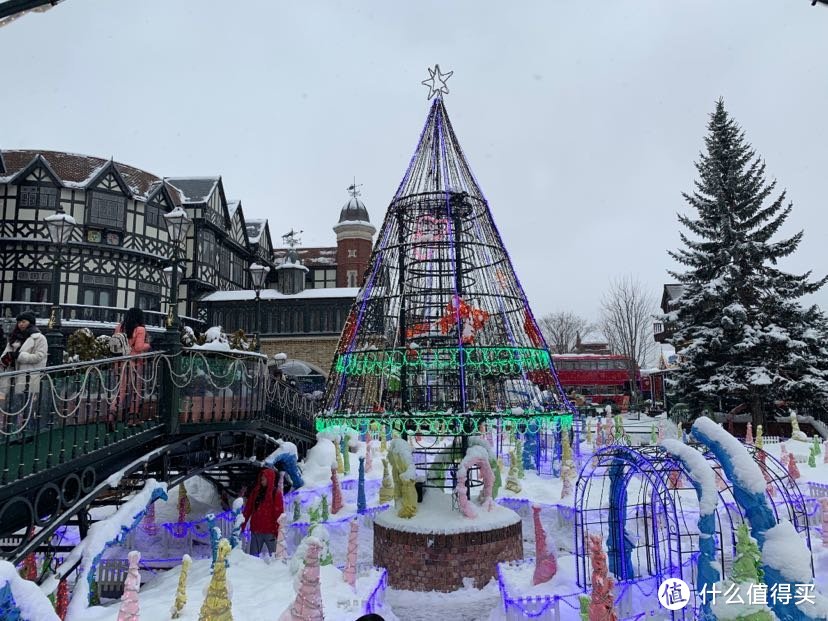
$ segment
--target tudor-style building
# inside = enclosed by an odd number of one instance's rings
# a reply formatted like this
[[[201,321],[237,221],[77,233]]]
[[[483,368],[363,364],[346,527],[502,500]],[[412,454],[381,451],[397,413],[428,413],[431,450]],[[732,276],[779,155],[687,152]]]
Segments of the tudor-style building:
[[[265,222],[255,243],[250,241],[240,203],[227,204],[221,177],[164,179],[134,167],[102,158],[54,151],[12,150],[0,152],[0,318],[9,322],[24,308],[32,308],[44,322],[48,314],[54,253],[43,218],[54,213],[58,205],[78,222],[63,253],[60,294],[66,333],[84,325],[104,332],[121,319],[124,309],[134,306],[144,308],[150,330],[162,330],[169,294],[161,270],[168,265],[172,249],[161,215],[182,204],[194,221],[184,251],[179,313],[185,322],[200,326],[196,297],[214,291],[247,288],[249,281],[248,267],[253,260],[276,266],[270,258],[269,233]]]
[[[352,186],[350,198],[341,209],[338,222],[333,228],[337,241],[337,246],[307,248],[291,247],[274,249],[273,255],[277,264],[271,275],[272,287],[261,292],[262,326],[262,351],[271,354],[287,352],[291,359],[302,361],[319,373],[327,374],[343,326],[369,265],[375,228],[370,221],[367,209]],[[247,331],[256,331],[256,313],[255,292],[249,291],[212,292],[198,301],[209,325],[221,325],[227,329],[241,328]],[[292,230],[284,239],[294,239]]]

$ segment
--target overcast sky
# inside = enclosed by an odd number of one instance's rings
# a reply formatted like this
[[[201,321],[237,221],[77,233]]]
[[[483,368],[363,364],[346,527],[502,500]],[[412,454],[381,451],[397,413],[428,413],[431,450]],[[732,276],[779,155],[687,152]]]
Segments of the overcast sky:
[[[165,176],[221,174],[228,197],[241,199],[247,216],[269,218],[275,244],[291,228],[304,229],[304,245],[334,245],[333,226],[355,176],[373,221],[378,225],[406,167],[427,114],[426,67],[435,63],[452,72],[446,104],[460,141],[487,198],[535,314],[569,309],[595,319],[605,284],[613,277],[634,273],[659,297],[671,263],[665,251],[678,243],[676,212],[685,208],[680,192],[691,189],[709,113],[720,95],[795,205],[784,234],[807,229],[801,248],[783,267],[826,274],[828,183],[825,166],[828,149],[828,8],[811,6],[808,0],[547,0],[513,2],[353,0],[349,1],[67,0],[46,13],[27,15],[0,30],[4,88],[0,94],[0,148],[56,149],[110,158]],[[813,299],[828,308],[828,290]]]

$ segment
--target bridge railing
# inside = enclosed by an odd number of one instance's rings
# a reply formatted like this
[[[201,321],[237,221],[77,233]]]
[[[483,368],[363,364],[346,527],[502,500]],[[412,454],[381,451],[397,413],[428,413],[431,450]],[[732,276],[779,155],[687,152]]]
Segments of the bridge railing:
[[[161,423],[158,402],[162,353],[153,353],[134,356],[68,364],[32,370],[0,373],[0,485],[40,472],[115,443]]]
[[[151,429],[179,430],[182,425],[265,421],[312,439],[314,432],[313,418],[316,402],[301,394],[293,387],[271,376],[264,356],[246,352],[218,352],[193,348],[173,354],[159,352],[56,366],[33,370],[0,373],[0,486],[66,463]]]

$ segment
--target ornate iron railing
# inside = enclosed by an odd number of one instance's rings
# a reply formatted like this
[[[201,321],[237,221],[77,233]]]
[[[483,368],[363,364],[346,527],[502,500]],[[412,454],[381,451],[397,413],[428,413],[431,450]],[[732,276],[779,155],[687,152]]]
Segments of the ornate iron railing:
[[[56,366],[33,370],[0,373],[0,487],[104,449],[149,430],[176,435],[196,432],[194,426],[264,422],[309,438],[313,438],[315,402],[284,382],[271,377],[264,355],[241,352],[219,352],[195,348],[172,354],[159,352]]]

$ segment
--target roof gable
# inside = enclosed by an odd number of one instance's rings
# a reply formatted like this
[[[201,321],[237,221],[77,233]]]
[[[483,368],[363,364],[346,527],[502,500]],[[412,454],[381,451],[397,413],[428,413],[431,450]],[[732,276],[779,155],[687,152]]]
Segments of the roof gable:
[[[42,181],[43,177],[48,177],[51,182],[60,187],[64,185],[50,165],[48,161],[38,154],[24,167],[17,172],[11,179],[11,183],[18,184],[28,179],[33,175],[36,175],[34,181]]]
[[[179,193],[181,197],[181,204],[194,204],[207,203],[215,190],[221,181],[221,177],[165,177],[164,180],[175,188]]]
[[[87,190],[97,189],[112,192],[120,192],[131,198],[133,194],[117,167],[114,165],[114,161],[110,160],[86,185]]]

